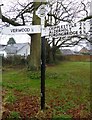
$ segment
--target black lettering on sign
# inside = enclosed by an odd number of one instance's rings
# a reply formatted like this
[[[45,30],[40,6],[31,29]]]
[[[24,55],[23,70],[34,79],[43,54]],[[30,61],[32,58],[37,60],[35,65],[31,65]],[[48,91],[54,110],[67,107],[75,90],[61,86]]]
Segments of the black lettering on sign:
[[[23,28],[19,29],[17,28],[15,29],[11,29],[12,34],[14,31],[14,33],[17,32],[30,32],[30,28]]]
[[[11,29],[11,32],[16,32],[16,29]]]

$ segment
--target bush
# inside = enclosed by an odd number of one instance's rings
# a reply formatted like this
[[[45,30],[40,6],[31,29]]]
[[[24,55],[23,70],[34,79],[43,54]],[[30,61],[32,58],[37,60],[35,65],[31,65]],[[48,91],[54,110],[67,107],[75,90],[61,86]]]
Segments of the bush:
[[[19,55],[15,55],[13,56],[9,56],[6,58],[3,57],[2,60],[2,64],[3,66],[10,65],[15,65],[13,66],[20,65],[25,65],[27,62],[27,60],[23,57]]]

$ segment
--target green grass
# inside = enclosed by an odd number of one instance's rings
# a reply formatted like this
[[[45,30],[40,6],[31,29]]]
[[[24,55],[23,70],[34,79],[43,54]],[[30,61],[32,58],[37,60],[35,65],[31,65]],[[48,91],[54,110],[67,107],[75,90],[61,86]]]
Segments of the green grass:
[[[18,112],[14,111],[13,110],[10,114],[9,119],[11,119],[18,120],[20,117]]]
[[[76,109],[80,109],[81,106],[85,106],[84,107],[82,110],[81,116],[84,117],[83,115],[90,112],[90,72],[90,63],[88,62],[62,62],[59,64],[54,66],[50,66],[46,68],[46,103],[53,108],[53,118],[62,118],[63,115],[65,119],[66,118],[68,117],[71,118],[71,114],[68,114],[68,111],[71,110]],[[2,80],[3,90],[4,88],[12,91],[13,90],[17,90],[27,94],[32,94],[36,95],[40,97],[40,72],[33,73],[28,71],[25,69],[18,69],[14,70],[13,68],[11,71],[11,69],[7,71],[7,68],[6,71],[3,72],[3,78]]]
[[[16,98],[12,92],[9,92],[9,94],[8,92],[6,96],[4,96],[4,103],[12,103],[16,102],[17,99]]]
[[[3,80],[2,84],[4,88],[5,87],[9,89],[11,89],[15,90],[13,89],[27,93],[33,92],[34,94],[34,92],[39,90],[40,88],[40,80],[37,79],[35,80],[30,79],[28,71],[26,69],[18,70],[19,69],[15,70],[14,69],[12,70],[10,69],[9,71],[5,72],[3,72],[2,82]]]

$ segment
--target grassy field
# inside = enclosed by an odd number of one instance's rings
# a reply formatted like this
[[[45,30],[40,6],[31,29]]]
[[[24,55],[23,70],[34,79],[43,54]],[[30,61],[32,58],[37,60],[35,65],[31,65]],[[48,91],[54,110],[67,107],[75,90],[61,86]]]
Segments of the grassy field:
[[[63,120],[65,118],[69,119],[78,118],[88,118],[90,115],[90,63],[88,62],[61,62],[60,64],[56,65],[48,66],[47,64],[46,71],[46,105],[47,109],[42,113],[40,110],[40,72],[32,72],[28,71],[24,68],[21,69],[17,68],[16,69],[12,68],[4,68],[3,71],[2,79],[3,93],[3,98],[4,108],[7,108],[9,111],[10,116],[16,116],[14,117],[23,116],[22,114],[24,111],[24,106],[23,108],[21,107],[22,110],[18,109],[10,109],[9,106],[11,104],[15,105],[14,104],[16,103],[21,104],[17,101],[19,100],[23,103],[25,102],[23,97],[26,96],[27,101],[31,102],[30,101],[32,98],[32,101],[35,101],[35,105],[32,102],[33,107],[31,107],[37,109],[35,110],[36,112],[33,117],[35,117],[39,118],[42,116],[43,118],[47,117],[50,118]],[[25,111],[26,115],[28,115],[31,117],[31,112],[30,115],[29,115],[27,110]],[[30,98],[30,100],[29,101],[28,95]],[[37,103],[38,106],[36,106]],[[33,95],[33,99],[32,97]]]

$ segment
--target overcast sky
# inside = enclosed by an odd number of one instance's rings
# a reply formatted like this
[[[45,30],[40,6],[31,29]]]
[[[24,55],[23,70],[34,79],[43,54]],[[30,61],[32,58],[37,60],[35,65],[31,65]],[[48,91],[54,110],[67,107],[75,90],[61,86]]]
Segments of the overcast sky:
[[[29,36],[25,34],[26,35],[0,35],[0,44],[7,44],[7,40],[8,41],[10,37],[13,37],[17,43],[21,43],[30,42],[30,37]],[[7,12],[12,4],[16,4],[17,2],[17,0],[4,0],[0,0],[0,2],[4,4],[4,6],[2,6],[2,12],[5,12],[7,9]],[[26,2],[26,0],[18,0],[20,2]]]
[[[25,34],[26,35],[11,35],[13,36],[7,35],[0,35],[0,44],[7,44],[7,40],[8,41],[10,37],[13,37],[17,43],[21,43],[30,42],[30,37],[29,36]],[[7,12],[12,4],[16,4],[17,2],[17,0],[0,0],[0,2],[4,4],[4,6],[2,6],[2,12],[5,12],[7,9]],[[23,2],[23,3],[27,1],[25,0],[18,0],[19,2]],[[83,0],[86,2],[87,2],[87,0]],[[31,0],[26,0],[29,1],[33,1]],[[51,0],[53,1],[55,0]],[[79,1],[80,0],[78,0],[78,1]]]

